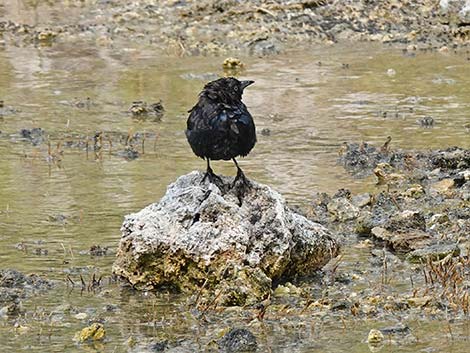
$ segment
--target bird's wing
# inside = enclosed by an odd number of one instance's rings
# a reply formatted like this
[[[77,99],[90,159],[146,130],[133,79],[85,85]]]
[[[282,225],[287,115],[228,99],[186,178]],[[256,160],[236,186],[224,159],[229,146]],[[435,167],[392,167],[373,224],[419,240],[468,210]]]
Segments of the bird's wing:
[[[238,134],[241,127],[242,128],[247,127],[253,124],[252,116],[244,105],[239,106],[226,108],[225,112],[226,112],[230,125],[231,132]]]
[[[216,130],[220,132],[227,131],[230,135],[234,134],[238,136],[240,128],[253,124],[252,118],[245,105],[240,105],[234,106],[223,104],[198,104],[189,112],[191,112],[187,122],[187,129],[191,131],[194,130]]]
[[[187,129],[191,131],[192,130],[210,130],[217,127],[218,124],[226,119],[223,113],[224,110],[221,104],[206,104],[199,102],[190,110],[190,114],[187,121]]]

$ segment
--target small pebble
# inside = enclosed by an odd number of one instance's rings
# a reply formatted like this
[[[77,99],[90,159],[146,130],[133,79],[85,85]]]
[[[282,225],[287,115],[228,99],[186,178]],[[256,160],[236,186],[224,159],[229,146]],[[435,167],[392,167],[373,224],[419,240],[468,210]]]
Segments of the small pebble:
[[[87,318],[88,316],[89,315],[83,312],[76,314],[74,317],[79,320],[83,320]]]
[[[376,345],[380,343],[384,340],[384,336],[382,332],[379,330],[375,329],[371,329],[368,335],[367,342],[372,345]]]

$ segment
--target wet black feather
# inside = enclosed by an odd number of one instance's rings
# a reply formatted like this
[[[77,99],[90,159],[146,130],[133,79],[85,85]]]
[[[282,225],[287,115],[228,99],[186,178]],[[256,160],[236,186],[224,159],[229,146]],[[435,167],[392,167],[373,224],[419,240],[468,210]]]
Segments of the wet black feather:
[[[252,149],[256,142],[255,125],[251,115],[242,100],[243,89],[253,81],[240,81],[232,77],[215,80],[206,84],[199,96],[199,101],[191,110],[187,122],[186,136],[193,151],[199,157],[214,160],[229,160],[238,156],[246,156]]]

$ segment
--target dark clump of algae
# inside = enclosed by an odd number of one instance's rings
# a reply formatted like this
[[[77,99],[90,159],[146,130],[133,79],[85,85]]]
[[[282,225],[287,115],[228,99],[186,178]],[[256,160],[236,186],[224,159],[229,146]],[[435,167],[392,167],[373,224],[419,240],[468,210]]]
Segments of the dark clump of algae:
[[[215,306],[196,311],[185,297],[164,290],[154,293],[129,289],[116,282],[111,273],[123,215],[133,212],[160,198],[170,182],[194,169],[203,169],[206,164],[191,153],[184,134],[187,111],[196,101],[198,93],[206,81],[223,74],[221,57],[168,57],[147,49],[131,50],[77,46],[24,48],[10,46],[0,50],[0,100],[4,101],[0,125],[0,261],[2,267],[40,275],[55,282],[54,288],[23,297],[19,314],[0,316],[0,339],[4,351],[108,351],[113,352],[144,351],[153,344],[164,342],[179,351],[200,351],[211,348],[228,326],[248,327],[257,337],[260,351],[294,351],[369,352],[366,341],[369,330],[403,323],[411,328],[414,339],[387,339],[381,351],[408,352],[423,350],[463,352],[467,350],[468,320],[433,320],[431,315],[386,313],[357,317],[346,311],[313,310],[327,301],[329,287],[312,284],[311,291],[304,283],[301,296],[274,297],[262,316],[258,308],[221,309]],[[337,164],[338,150],[344,141],[366,141],[379,146],[392,136],[391,148],[420,149],[442,148],[455,145],[470,149],[469,114],[470,81],[467,58],[458,55],[430,52],[404,56],[401,50],[365,45],[321,47],[263,58],[241,58],[245,65],[241,75],[257,82],[246,91],[244,99],[256,120],[259,142],[249,157],[239,161],[249,177],[270,185],[285,195],[289,202],[300,207],[308,205],[314,192],[332,192],[343,187],[358,192],[375,190],[374,178],[354,179]],[[346,246],[339,271],[367,271],[370,251],[360,247]],[[161,119],[134,115],[128,110],[136,102],[156,103],[160,101],[165,108]],[[73,340],[75,334],[95,323],[103,324],[106,334],[103,339],[80,344]],[[359,291],[380,282],[380,275],[372,272],[353,289]],[[232,163],[214,162],[216,173],[235,175]],[[394,291],[409,291],[408,278],[400,278]],[[41,138],[33,141],[23,129],[29,130],[41,128]],[[433,127],[422,127],[419,120],[428,116],[434,119]]]

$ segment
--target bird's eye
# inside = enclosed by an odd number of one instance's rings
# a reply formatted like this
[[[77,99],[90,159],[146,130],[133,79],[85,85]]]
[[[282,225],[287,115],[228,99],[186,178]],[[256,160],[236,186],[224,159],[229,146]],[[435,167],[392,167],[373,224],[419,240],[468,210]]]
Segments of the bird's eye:
[[[235,86],[234,89],[235,92],[237,92],[239,88],[237,87],[239,86]]]

